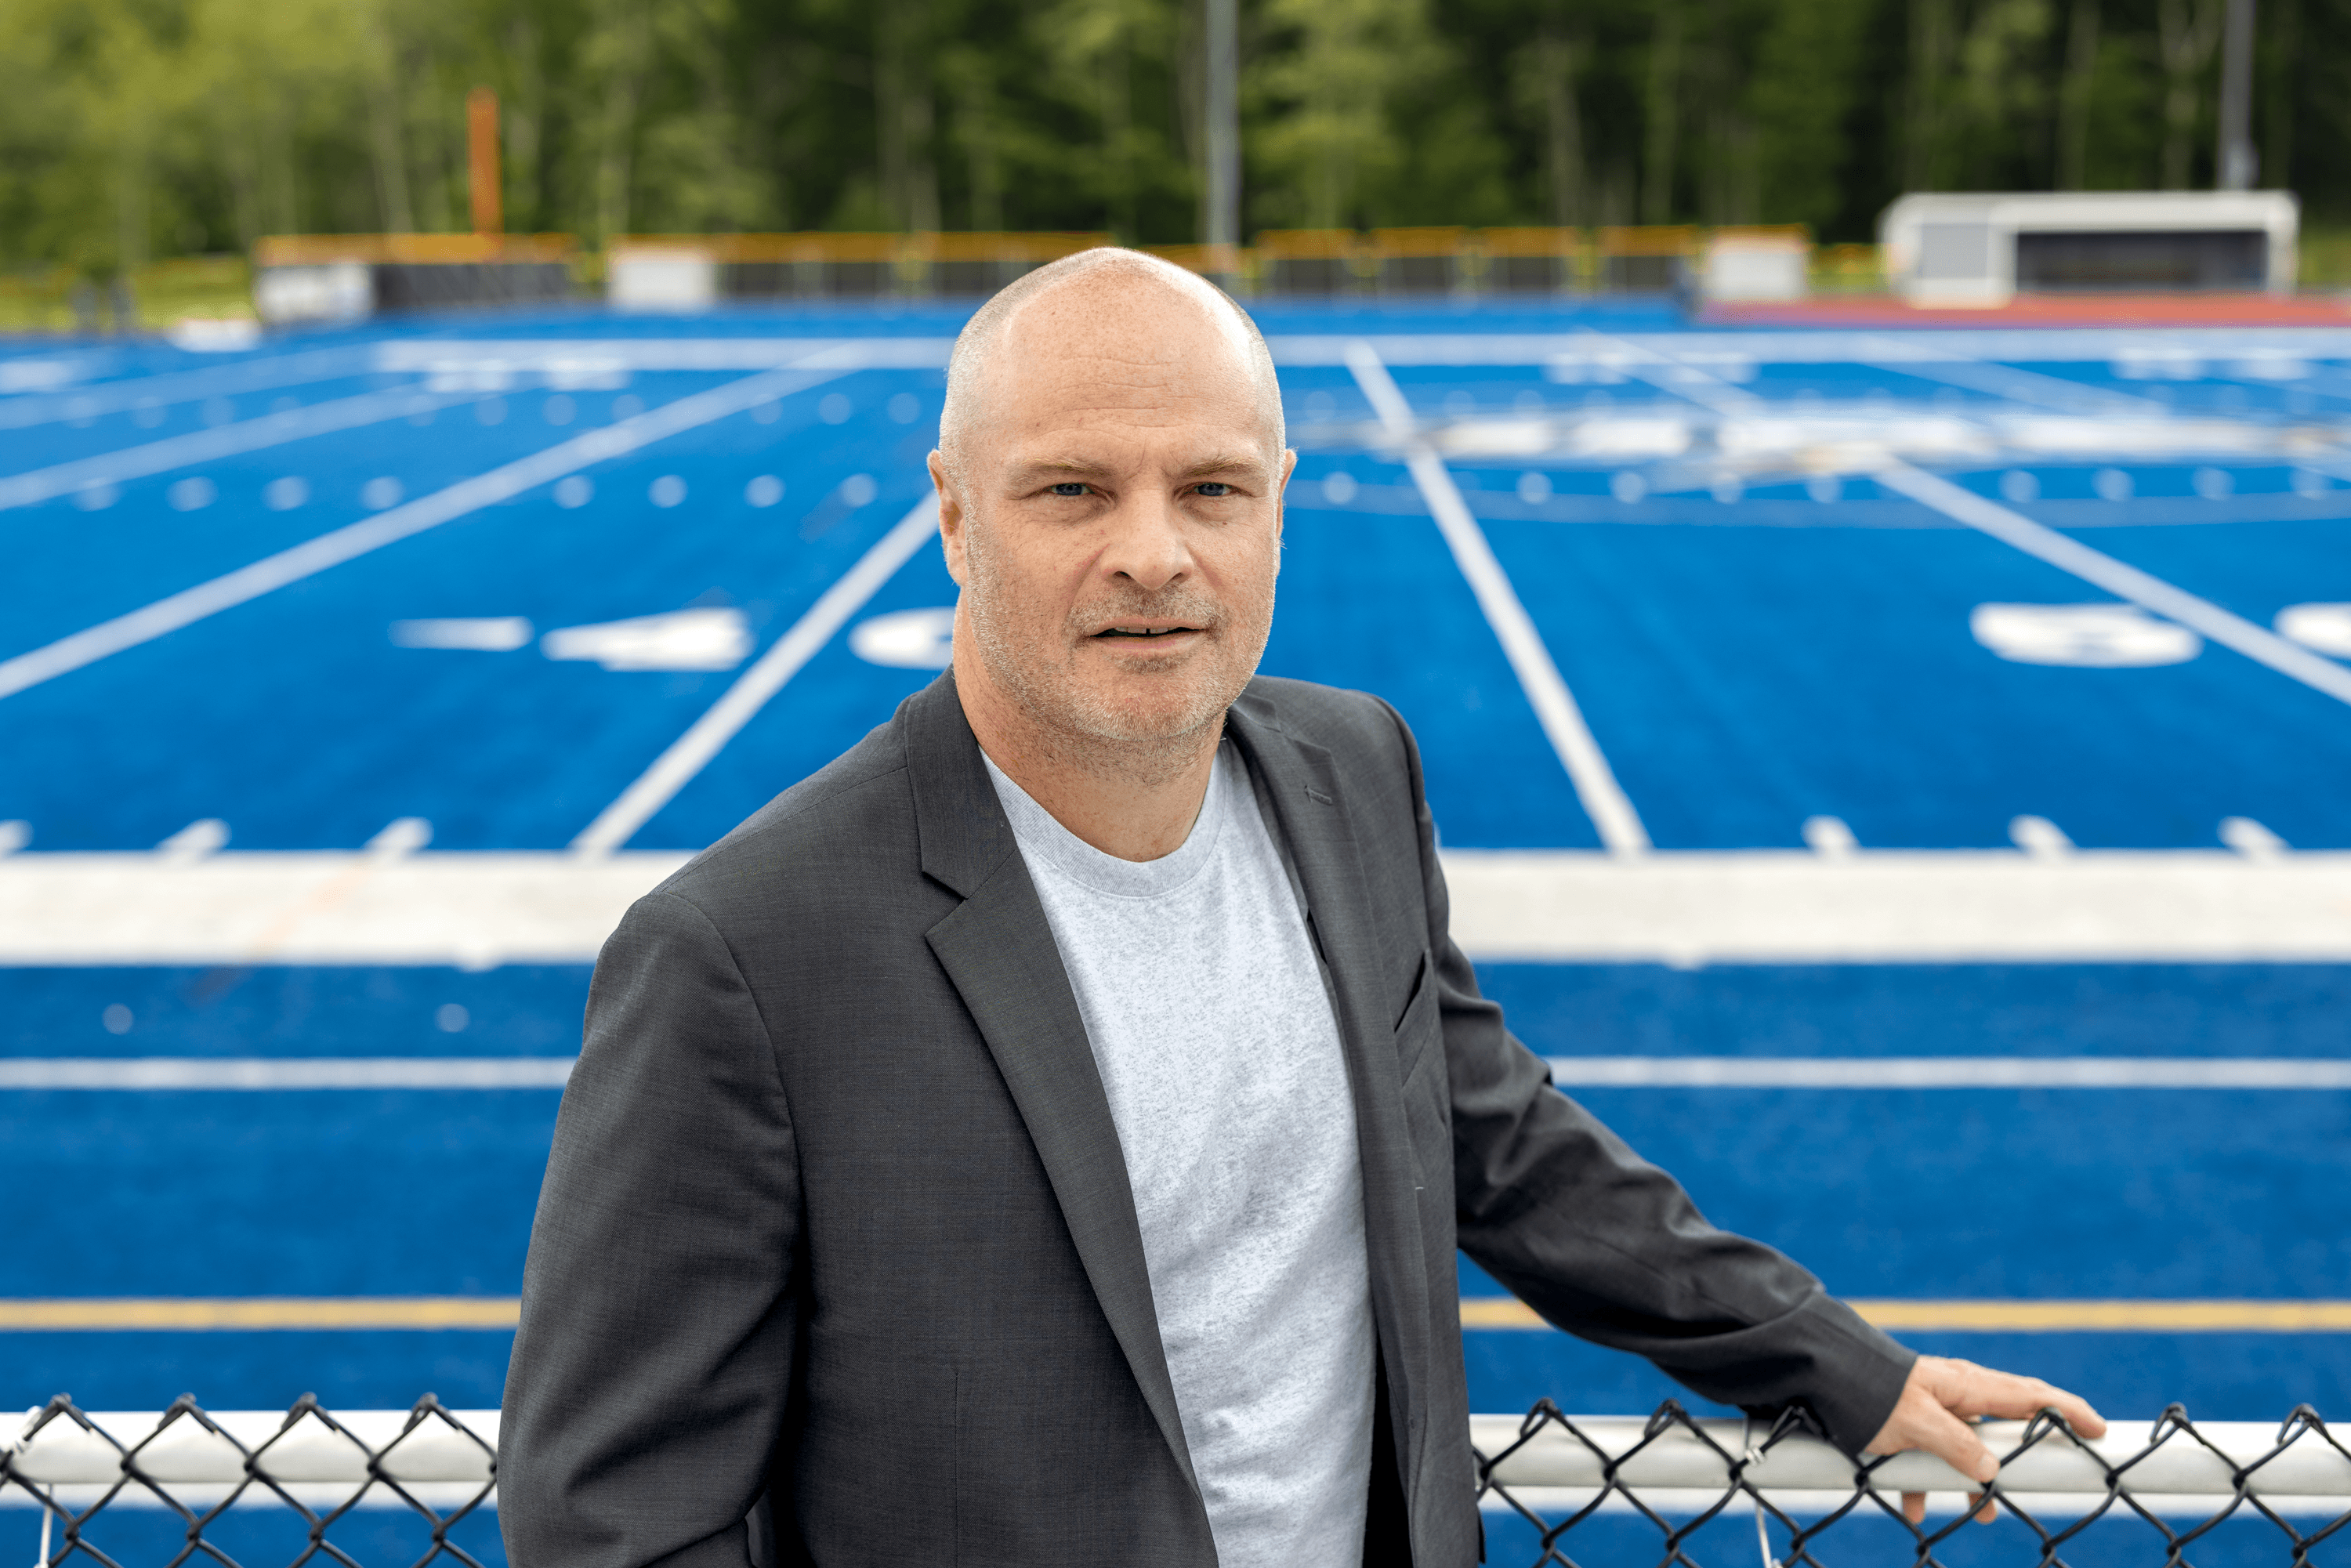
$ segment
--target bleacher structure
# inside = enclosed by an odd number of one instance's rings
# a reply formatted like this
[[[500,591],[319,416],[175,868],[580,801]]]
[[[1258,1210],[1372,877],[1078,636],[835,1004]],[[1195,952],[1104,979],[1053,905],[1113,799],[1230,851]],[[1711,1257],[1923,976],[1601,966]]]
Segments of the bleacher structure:
[[[1711,298],[1792,298],[1803,295],[1811,237],[1801,226],[1713,229],[1676,226],[1598,228],[1433,226],[1265,231],[1253,246],[1158,246],[1144,247],[1246,294],[1296,298],[1461,298],[1587,293],[1682,293],[1704,287]],[[602,294],[617,308],[694,311],[732,301],[981,298],[1034,267],[1083,248],[1114,242],[1109,234],[912,232],[619,235],[601,256]],[[591,261],[568,235],[284,235],[262,240],[255,250],[255,300],[264,321],[355,319],[379,310],[540,302],[595,292]]]
[[[1144,247],[1249,296],[1349,299],[1652,294],[1735,303],[1803,300],[1819,274],[1834,292],[1849,274],[1918,307],[2001,307],[2018,296],[2105,292],[2286,294],[2295,287],[2298,206],[2284,192],[1910,194],[1886,210],[1880,246],[1816,248],[1803,225],[1667,225],[1338,228],[1265,230],[1252,246],[1165,246]],[[375,311],[549,301],[599,292],[625,310],[696,310],[737,301],[982,298],[1035,267],[1114,238],[1102,233],[813,233],[616,235],[592,258],[568,235],[425,235],[273,236],[255,248],[255,304],[263,320],[355,319]]]
[[[268,236],[256,242],[253,257],[255,309],[264,321],[359,319],[379,311],[472,305],[517,305],[562,300],[571,296],[580,246],[569,235],[394,234]]]
[[[986,296],[1034,267],[1112,240],[1103,234],[914,232],[632,235],[615,238],[606,251],[607,295],[615,305],[641,308],[700,308],[726,300]]]
[[[1089,246],[1115,243],[1108,234],[918,233],[627,236],[614,241],[607,253],[607,297],[626,308],[694,308],[733,298],[982,297],[1034,267]],[[1287,297],[1431,297],[1572,290],[1606,284],[1611,270],[1584,257],[1595,243],[1574,228],[1476,230],[1457,226],[1266,231],[1250,248],[1184,245],[1144,248],[1245,292]],[[1671,289],[1686,278],[1676,259],[1697,252],[1696,230],[1622,231],[1634,238],[1616,246],[1650,261],[1617,287]]]

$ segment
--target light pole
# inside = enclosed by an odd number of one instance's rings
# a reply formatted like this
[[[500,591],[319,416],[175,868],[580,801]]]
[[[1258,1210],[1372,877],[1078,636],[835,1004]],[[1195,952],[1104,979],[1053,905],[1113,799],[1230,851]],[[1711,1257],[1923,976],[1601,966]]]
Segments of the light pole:
[[[504,234],[498,104],[496,93],[486,86],[477,86],[469,92],[466,102],[468,135],[468,166],[471,216],[475,234],[487,237]]]
[[[1202,234],[1208,249],[1207,270],[1212,278],[1229,290],[1238,287],[1240,173],[1238,110],[1238,32],[1237,0],[1206,0],[1205,115],[1206,170]]]
[[[2250,131],[2255,0],[2227,0],[2216,158],[2216,185],[2223,192],[2252,189],[2258,162]]]

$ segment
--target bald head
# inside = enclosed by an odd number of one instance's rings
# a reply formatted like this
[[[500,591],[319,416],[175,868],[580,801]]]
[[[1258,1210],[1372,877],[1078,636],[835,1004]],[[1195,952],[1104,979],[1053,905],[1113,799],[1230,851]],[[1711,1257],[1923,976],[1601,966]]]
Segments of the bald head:
[[[1108,396],[1149,395],[1151,384],[1186,383],[1239,400],[1263,427],[1265,450],[1278,454],[1286,443],[1280,392],[1269,350],[1252,320],[1223,292],[1188,270],[1143,252],[1100,246],[1062,258],[1023,276],[987,300],[959,334],[949,365],[938,446],[949,475],[960,480],[1024,394],[1022,372],[1084,362]]]
[[[1231,300],[1194,275],[1138,252],[1105,248],[1082,253],[1030,274],[992,298],[965,329],[952,360],[939,447],[931,459],[946,563],[960,587],[953,653],[959,693],[984,746],[1018,779],[1008,749],[1044,747],[1073,767],[1144,767],[1143,756],[1205,766],[1225,710],[1249,681],[1267,640],[1280,557],[1281,495],[1294,458],[1285,451],[1279,391],[1263,340]]]

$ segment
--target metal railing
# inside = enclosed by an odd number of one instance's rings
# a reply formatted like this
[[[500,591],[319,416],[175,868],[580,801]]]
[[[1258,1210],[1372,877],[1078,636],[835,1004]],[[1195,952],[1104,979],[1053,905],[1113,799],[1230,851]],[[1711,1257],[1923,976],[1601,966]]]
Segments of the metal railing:
[[[179,1517],[186,1547],[173,1563],[196,1556],[234,1568],[237,1562],[218,1542],[219,1527],[233,1509],[277,1508],[299,1520],[302,1542],[289,1560],[360,1565],[329,1534],[362,1511],[393,1509],[411,1514],[426,1528],[428,1544],[416,1564],[446,1561],[481,1568],[481,1561],[449,1538],[455,1526],[494,1505],[499,1411],[448,1409],[428,1394],[411,1409],[329,1413],[308,1395],[285,1411],[206,1412],[186,1395],[162,1413],[83,1412],[63,1395],[27,1415],[19,1429],[0,1439],[0,1509],[27,1505],[40,1509],[38,1563],[131,1568],[93,1538],[93,1528],[109,1510],[165,1510]]]
[[[2052,1413],[2026,1421],[1983,1421],[1977,1430],[2002,1464],[1998,1479],[1982,1486],[1927,1454],[1908,1453],[1856,1462],[1810,1432],[1795,1412],[1771,1423],[1697,1418],[1671,1401],[1648,1417],[1570,1417],[1544,1400],[1524,1417],[1472,1416],[1482,1507],[1514,1513],[1537,1533],[1540,1564],[1573,1564],[1572,1533],[1604,1513],[1635,1513],[1655,1527],[1659,1563],[1696,1568],[1683,1548],[1698,1531],[1743,1502],[1753,1509],[1760,1556],[1767,1568],[1823,1568],[1811,1549],[1824,1532],[1866,1520],[1904,1531],[1901,1558],[1872,1557],[1926,1568],[1974,1515],[1979,1496],[2024,1527],[2027,1554],[1997,1559],[2057,1568],[2068,1546],[2096,1526],[2145,1526],[2147,1549],[2131,1561],[2172,1568],[2188,1563],[2189,1549],[2233,1520],[2274,1527],[2276,1553],[2261,1559],[2303,1565],[2314,1546],[2351,1526],[2351,1453],[2310,1406],[2299,1406],[2280,1423],[2195,1422],[2176,1404],[2153,1421],[2115,1421],[2101,1439],[2080,1439]],[[1926,1521],[1907,1521],[1900,1498],[1910,1491],[1928,1494]]]
[[[2004,1560],[2052,1567],[2093,1527],[2144,1530],[2147,1564],[2186,1564],[2195,1545],[2231,1520],[2263,1528],[2276,1546],[2260,1559],[2298,1565],[2351,1522],[2351,1452],[2306,1406],[2279,1423],[2193,1422],[2177,1405],[2151,1422],[2115,1422],[2105,1438],[2080,1440],[2053,1417],[1982,1424],[1980,1434],[2003,1461],[2000,1477],[1986,1489],[1920,1453],[1856,1463],[1811,1433],[1795,1413],[1771,1424],[1695,1417],[1670,1401],[1648,1417],[1568,1417],[1546,1400],[1524,1416],[1472,1416],[1481,1508],[1517,1519],[1534,1533],[1534,1563],[1572,1565],[1603,1516],[1641,1530],[1643,1558],[1693,1568],[1692,1537],[1735,1509],[1752,1509],[1761,1559],[1775,1568],[1822,1568],[1812,1549],[1824,1532],[1868,1520],[1902,1531],[1899,1560],[1924,1568],[1971,1517],[1970,1493],[1982,1492],[2028,1531]],[[360,1563],[332,1533],[370,1511],[398,1510],[424,1532],[422,1555],[403,1549],[402,1562],[480,1563],[451,1532],[495,1506],[499,1412],[448,1409],[429,1395],[411,1409],[332,1413],[308,1396],[285,1411],[207,1412],[185,1396],[163,1412],[84,1412],[61,1395],[0,1438],[0,1510],[39,1510],[39,1563],[120,1563],[96,1537],[107,1511],[167,1511],[177,1518],[172,1560],[236,1565],[220,1528],[232,1511],[276,1510],[298,1528],[290,1562]],[[1930,1496],[1926,1523],[1905,1522],[1899,1498],[1911,1490]]]

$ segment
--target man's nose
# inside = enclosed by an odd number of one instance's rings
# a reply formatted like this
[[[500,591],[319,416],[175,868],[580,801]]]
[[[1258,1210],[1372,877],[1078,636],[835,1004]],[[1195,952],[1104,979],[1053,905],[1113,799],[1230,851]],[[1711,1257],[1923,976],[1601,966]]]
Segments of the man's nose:
[[[1128,497],[1111,517],[1112,538],[1099,562],[1104,573],[1126,577],[1146,591],[1158,591],[1184,576],[1192,563],[1180,517],[1171,497],[1147,493]]]

